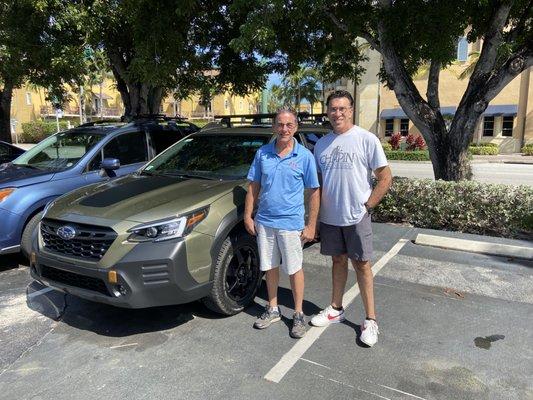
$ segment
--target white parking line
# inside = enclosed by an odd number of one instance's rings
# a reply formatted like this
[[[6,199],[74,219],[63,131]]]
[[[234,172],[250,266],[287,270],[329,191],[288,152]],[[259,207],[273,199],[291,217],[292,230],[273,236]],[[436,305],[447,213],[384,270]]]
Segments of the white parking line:
[[[33,292],[27,295],[28,298],[31,299],[33,298],[41,295],[51,291],[55,289],[48,287],[46,288],[45,288],[35,292]]]
[[[269,381],[279,383],[287,373],[320,336],[327,327],[311,327],[305,336],[296,343],[263,378]],[[374,264],[372,271],[374,276],[394,257],[409,240],[411,237],[412,230],[409,230],[393,247]],[[359,287],[356,283],[344,294],[343,303],[347,308],[359,294]]]
[[[417,396],[413,394],[396,389],[385,385],[378,384],[378,386],[400,393],[404,394],[417,399],[423,400],[427,400],[427,399]]]

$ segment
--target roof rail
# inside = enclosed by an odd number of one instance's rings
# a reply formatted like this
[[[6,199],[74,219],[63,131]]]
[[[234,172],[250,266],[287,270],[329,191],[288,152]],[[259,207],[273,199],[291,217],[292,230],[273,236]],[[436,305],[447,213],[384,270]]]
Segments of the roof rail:
[[[220,120],[220,125],[231,127],[236,125],[249,124],[253,126],[260,126],[271,125],[277,113],[262,113],[260,114],[247,114],[225,115],[215,115],[213,119]],[[318,124],[324,124],[327,120],[327,114],[323,113],[314,114],[306,112],[300,112],[298,115],[298,121],[301,123],[310,122]],[[238,120],[233,122],[232,120]],[[265,122],[264,120],[269,120]]]
[[[95,121],[87,122],[79,125],[76,127],[87,127],[99,125],[110,124],[115,124],[120,123],[123,121],[115,120],[97,120]]]
[[[148,120],[179,121],[183,121],[187,119],[186,117],[178,116],[168,116],[165,114],[140,114],[135,116],[131,117],[131,121]]]

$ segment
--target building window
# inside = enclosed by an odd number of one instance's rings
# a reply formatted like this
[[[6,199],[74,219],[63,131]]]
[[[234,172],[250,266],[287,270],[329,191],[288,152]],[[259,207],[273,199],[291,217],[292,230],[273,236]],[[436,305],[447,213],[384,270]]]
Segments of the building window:
[[[494,116],[486,116],[484,117],[483,128],[483,136],[493,136],[494,130]]]
[[[31,94],[30,92],[26,92],[25,95],[26,105],[31,105],[32,103]]]
[[[409,132],[409,119],[401,119],[400,122],[400,132],[402,136],[407,136]]]
[[[466,38],[467,37],[460,37],[458,41],[457,48],[457,60],[460,61],[464,62],[468,60],[468,42]]]
[[[502,131],[502,136],[504,136],[511,137],[513,132],[514,117],[512,116],[504,116],[503,118]]]
[[[386,119],[385,122],[385,136],[392,136],[394,128],[394,119]]]

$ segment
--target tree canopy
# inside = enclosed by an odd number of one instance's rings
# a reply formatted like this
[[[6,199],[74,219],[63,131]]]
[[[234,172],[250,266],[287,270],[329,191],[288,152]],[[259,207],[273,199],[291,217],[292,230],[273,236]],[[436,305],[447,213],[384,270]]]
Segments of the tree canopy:
[[[72,8],[72,2],[59,0],[40,1],[36,0],[5,1],[1,0],[0,6],[0,139],[10,142],[10,114],[12,91],[27,82],[46,87],[50,96],[60,100],[65,95],[64,84],[82,71],[81,46],[82,42],[76,27],[76,18]]]
[[[84,28],[88,33],[88,41],[94,48],[102,49],[107,55],[126,109],[126,116],[158,112],[161,98],[171,91],[179,98],[186,98],[192,91],[202,93],[228,90],[238,95],[262,88],[266,80],[267,67],[260,63],[254,52],[237,52],[227,45],[232,38],[238,35],[240,22],[245,14],[236,12],[229,18],[229,1],[187,0],[164,0],[155,2],[148,0],[132,0],[120,1],[94,0],[82,3]]]
[[[279,1],[275,0],[238,0],[231,8],[241,13],[246,10],[248,17],[233,45],[237,49],[254,50],[270,58],[272,67],[277,70],[292,69],[301,63],[313,63],[321,68],[323,77],[330,81],[343,77],[351,78],[357,81],[362,72],[361,61],[366,60],[360,44],[362,38],[382,56],[381,80],[394,91],[402,108],[421,132],[427,142],[436,179],[457,180],[468,178],[469,173],[467,148],[479,119],[491,100],[515,77],[533,64],[533,2],[529,0],[344,0],[333,2],[322,0]],[[466,33],[469,42],[481,40],[483,44],[479,58],[470,76],[469,83],[449,128],[447,128],[440,110],[439,91],[439,76],[441,69],[455,61],[457,40]],[[425,96],[419,92],[412,78],[423,64],[429,64],[428,88]]]

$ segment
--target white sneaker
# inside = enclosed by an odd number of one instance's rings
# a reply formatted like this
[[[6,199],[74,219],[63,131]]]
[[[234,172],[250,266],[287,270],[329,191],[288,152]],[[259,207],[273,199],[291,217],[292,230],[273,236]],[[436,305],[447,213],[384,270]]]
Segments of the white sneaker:
[[[344,309],[340,310],[341,311],[336,310],[330,305],[312,318],[311,320],[311,324],[318,327],[321,327],[329,325],[333,323],[337,323],[341,322],[345,320]]]
[[[362,342],[370,347],[377,343],[378,339],[379,330],[376,321],[372,320],[365,319],[363,323],[360,338],[361,342]]]

